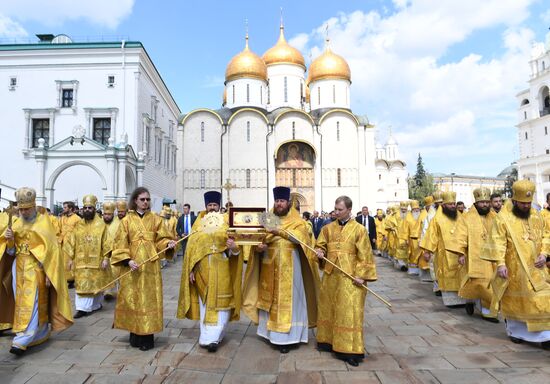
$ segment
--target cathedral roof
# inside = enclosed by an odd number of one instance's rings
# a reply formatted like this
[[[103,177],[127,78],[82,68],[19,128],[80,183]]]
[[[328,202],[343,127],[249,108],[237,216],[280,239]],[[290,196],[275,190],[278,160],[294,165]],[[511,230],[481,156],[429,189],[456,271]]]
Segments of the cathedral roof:
[[[305,70],[305,61],[301,53],[295,48],[289,45],[286,40],[284,34],[284,27],[281,23],[280,30],[280,35],[276,45],[271,48],[265,52],[262,58],[267,66],[278,64],[292,64],[302,66]]]
[[[248,42],[248,33],[246,36],[246,41],[244,50],[232,58],[226,69],[225,76],[225,82],[241,78],[253,78],[267,81],[267,68],[265,62],[256,54],[249,49]]]
[[[329,45],[329,41],[327,38],[325,51],[311,63],[309,68],[308,83],[325,79],[342,79],[351,81],[351,71],[348,64],[344,58],[332,52]]]

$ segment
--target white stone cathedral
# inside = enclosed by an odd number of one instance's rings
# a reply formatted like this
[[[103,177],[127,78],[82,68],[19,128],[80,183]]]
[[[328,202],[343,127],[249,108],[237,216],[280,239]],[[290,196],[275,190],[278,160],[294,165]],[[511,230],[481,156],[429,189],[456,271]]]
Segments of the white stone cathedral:
[[[271,190],[276,185],[288,186],[301,203],[302,211],[332,210],[335,199],[341,195],[349,195],[354,202],[354,210],[360,210],[361,206],[368,205],[371,211],[408,198],[407,173],[404,162],[399,159],[397,144],[391,134],[385,147],[375,144],[375,129],[365,116],[355,115],[350,108],[351,70],[345,59],[331,51],[328,39],[324,52],[312,61],[308,69],[301,53],[286,42],[282,24],[278,42],[261,57],[250,50],[247,36],[244,50],[231,59],[226,68],[222,109],[199,108],[180,117],[177,141],[181,154],[178,158],[178,203],[191,203],[193,211],[203,209],[203,192],[211,189],[223,191],[224,203],[229,199],[237,206],[271,206],[273,202]]]

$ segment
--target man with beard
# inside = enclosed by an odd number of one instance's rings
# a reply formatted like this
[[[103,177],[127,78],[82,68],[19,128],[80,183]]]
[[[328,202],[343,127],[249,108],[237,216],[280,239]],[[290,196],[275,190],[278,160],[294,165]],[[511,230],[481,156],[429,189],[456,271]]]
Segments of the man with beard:
[[[117,211],[117,215],[119,220],[121,220],[125,217],[126,217],[128,209],[128,205],[126,201],[124,200],[119,200],[121,201],[117,201],[116,205]]]
[[[108,240],[107,228],[104,222],[96,213],[97,198],[93,195],[86,195],[83,199],[83,218],[68,235],[65,239],[62,250],[74,265],[75,275],[75,304],[76,310],[75,319],[88,316],[93,312],[102,309],[103,292],[95,293],[107,283],[110,276],[108,268],[111,250]]]
[[[544,223],[540,215],[531,206],[535,192],[535,184],[528,180],[515,181],[512,187],[513,192],[511,208],[505,205],[496,218],[491,231],[490,242],[490,253],[482,257],[497,264],[497,274],[492,282],[495,293],[494,303],[500,303],[500,311],[505,319],[507,334],[513,342],[520,343],[524,341],[542,343],[543,349],[550,349],[550,285],[548,275],[545,266],[546,258],[550,253],[550,235],[549,230],[544,228]]]
[[[15,334],[10,352],[18,356],[23,355],[28,347],[45,342],[50,336],[50,331],[60,331],[72,325],[71,305],[64,273],[64,267],[60,254],[55,232],[48,217],[36,212],[36,193],[34,189],[24,187],[16,190],[15,195],[20,215],[20,219],[7,226],[0,238],[0,280],[5,284],[0,284],[0,323],[11,323]]]
[[[498,214],[502,208],[503,204],[502,196],[498,193],[494,193],[490,195],[491,206],[492,210]]]
[[[464,202],[460,201],[459,200],[456,204],[456,209],[459,215],[463,214],[465,210],[465,206]]]
[[[399,206],[392,206],[388,208],[390,212],[387,216],[385,222],[385,228],[387,232],[388,244],[388,256],[391,261],[395,264],[395,260],[397,245],[397,236],[398,220],[397,216],[399,216]]]
[[[192,231],[199,231],[189,239],[183,265],[178,304],[177,317],[181,319],[186,318],[193,320],[200,320],[200,328],[199,345],[206,348],[210,352],[216,352],[225,334],[229,321],[239,319],[241,303],[241,289],[243,257],[240,247],[227,235],[228,225],[228,216],[223,214],[223,223],[214,233],[205,233],[198,230],[206,214],[219,212],[221,204],[221,193],[217,191],[209,191],[204,194],[204,198],[206,210],[200,213],[193,226]]]
[[[430,224],[433,219],[437,214],[441,214],[440,205],[442,201],[442,191],[435,191],[433,194],[433,203],[429,209],[426,217],[424,220],[422,227],[421,242],[427,232]],[[433,254],[429,252],[424,252],[423,256],[422,256],[429,266],[429,278],[426,274],[421,276],[421,281],[433,281],[433,291],[437,297],[441,295],[437,281],[436,271],[435,258]]]
[[[308,327],[315,327],[317,320],[317,301],[319,285],[319,277],[315,254],[298,242],[313,246],[313,240],[306,225],[295,208],[291,204],[289,187],[276,187],[273,189],[274,199],[273,213],[280,218],[279,228],[270,230],[262,244],[257,246],[255,251],[248,261],[243,294],[243,309],[249,318],[258,325],[257,334],[279,348],[281,353],[288,353],[291,347],[308,342]]]
[[[409,201],[404,201],[400,203],[399,210],[399,214],[395,216],[396,220],[396,236],[397,240],[396,255],[396,259],[394,263],[394,266],[404,272],[408,271],[409,249],[408,243],[407,224],[407,220],[412,219],[408,210],[409,205]]]
[[[424,223],[428,216],[429,211],[434,203],[434,199],[433,196],[426,196],[424,199],[424,208],[420,212],[418,220],[420,223],[420,230],[418,242],[420,243],[420,241],[423,235],[423,231]],[[423,256],[421,251],[420,256],[418,260],[418,265],[419,277],[421,281],[426,282],[430,282],[432,281],[429,270],[430,268],[428,260],[426,260]]]
[[[460,297],[473,301],[466,304],[466,312],[472,316],[475,306],[481,314],[483,319],[492,322],[498,322],[496,316],[490,314],[490,308],[492,297],[492,291],[490,287],[490,282],[494,272],[492,263],[481,258],[489,251],[487,245],[496,214],[491,208],[490,201],[490,189],[482,187],[474,190],[474,209],[470,209],[467,213],[460,217],[455,234],[455,242],[451,244],[450,249],[460,255],[458,261],[460,265],[460,288],[458,293]]]
[[[319,300],[319,310],[317,340],[318,350],[323,351],[334,352],[336,357],[345,361],[352,366],[357,366],[364,357],[364,342],[363,327],[366,290],[361,286],[368,281],[377,281],[376,267],[373,257],[369,238],[365,227],[351,219],[352,200],[347,196],[341,196],[335,200],[335,211],[337,215],[337,220],[323,228],[316,244],[316,249],[319,265],[323,271],[323,275]],[[324,260],[325,257],[353,277],[353,280]]]
[[[406,242],[408,246],[408,253],[409,257],[408,262],[408,275],[419,275],[419,261],[422,252],[419,246],[419,239],[422,227],[421,212],[419,202],[416,200],[410,200],[411,213],[407,215],[404,225],[403,238]]]
[[[376,223],[376,234],[377,232],[376,245],[377,251],[379,256],[387,257],[387,231],[385,227],[385,222],[384,211],[381,209],[377,209],[377,214],[375,219]]]
[[[438,284],[441,292],[444,305],[449,306],[456,306],[465,304],[466,300],[459,297],[458,292],[460,284],[458,271],[459,267],[457,254],[452,252],[454,242],[458,223],[458,214],[456,210],[456,192],[448,191],[442,194],[441,214],[435,216],[430,223],[428,230],[420,245],[424,250],[433,254],[435,258],[436,274]]]
[[[71,201],[67,201],[63,203],[63,210],[62,215],[59,222],[60,226],[59,244],[62,246],[65,238],[74,228],[81,219],[75,212],[76,208],[75,203]],[[74,287],[74,269],[71,268],[72,264],[69,259],[65,258],[64,260],[65,270],[65,275],[70,289]]]
[[[103,215],[102,217],[104,222],[107,227],[107,248],[112,249],[113,244],[117,230],[121,221],[115,215],[116,204],[113,202],[105,202],[103,205]],[[112,286],[105,291],[104,298],[107,301],[112,301],[116,295],[118,284],[118,282]],[[109,265],[106,271],[109,275],[109,279],[116,277],[118,270],[116,267]]]
[[[164,325],[163,318],[163,300],[162,279],[159,260],[163,257],[157,253],[169,248],[166,252],[173,252],[176,243],[165,230],[160,217],[150,212],[150,193],[145,187],[137,187],[130,196],[130,211],[122,220],[116,235],[110,264],[123,268],[125,273],[129,268],[132,272],[120,279],[118,296],[115,309],[113,328],[128,330],[130,334],[130,345],[144,351],[154,348],[154,333],[162,331]]]

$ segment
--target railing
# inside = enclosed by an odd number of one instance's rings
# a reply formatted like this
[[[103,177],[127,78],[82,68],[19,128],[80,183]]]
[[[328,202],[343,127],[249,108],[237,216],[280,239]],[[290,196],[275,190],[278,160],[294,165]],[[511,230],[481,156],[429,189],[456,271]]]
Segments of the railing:
[[[96,43],[105,42],[130,41],[130,37],[127,35],[98,35],[94,36],[69,36],[72,43]],[[15,37],[11,38],[0,38],[0,45],[21,44],[55,44],[50,41],[42,42],[36,37]]]

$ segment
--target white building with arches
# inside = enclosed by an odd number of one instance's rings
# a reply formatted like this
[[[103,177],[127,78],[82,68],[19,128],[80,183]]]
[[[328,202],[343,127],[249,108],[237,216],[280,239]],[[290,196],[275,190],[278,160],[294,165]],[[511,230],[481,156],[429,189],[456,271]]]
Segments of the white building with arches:
[[[85,194],[95,193],[101,201],[125,199],[136,186],[144,185],[150,188],[155,207],[160,207],[163,198],[176,199],[177,120],[181,112],[142,44],[136,41],[96,42],[73,42],[68,36],[38,35],[37,43],[0,45],[0,99],[3,105],[0,147],[0,187],[3,191],[0,206],[6,206],[16,188],[23,186],[36,188],[38,204],[52,208],[56,202],[71,200],[80,201]]]
[[[366,204],[373,210],[378,207],[385,208],[388,203],[408,199],[405,164],[399,157],[395,141],[390,136],[384,156],[377,157],[375,142],[375,129],[366,116],[356,115],[350,108],[351,71],[345,59],[331,51],[328,40],[324,52],[312,61],[308,69],[301,53],[287,43],[282,25],[277,43],[260,57],[250,49],[247,35],[244,50],[231,59],[226,67],[223,100],[221,109],[200,108],[183,115],[179,118],[178,143],[181,153],[178,157],[178,201],[188,203],[196,210],[203,209],[203,191],[214,189],[222,191],[224,201],[230,200],[237,206],[269,206],[273,205],[272,188],[277,185],[289,186],[300,202],[302,210],[332,210],[336,197],[347,194],[354,202],[354,210]]]
[[[547,33],[545,45],[541,43],[534,46],[531,59],[529,63],[531,71],[529,82],[529,87],[516,95],[518,102],[518,141],[519,145],[518,174],[519,179],[529,179],[536,184],[536,199],[541,205],[546,199],[546,194],[550,192],[550,33]]]

